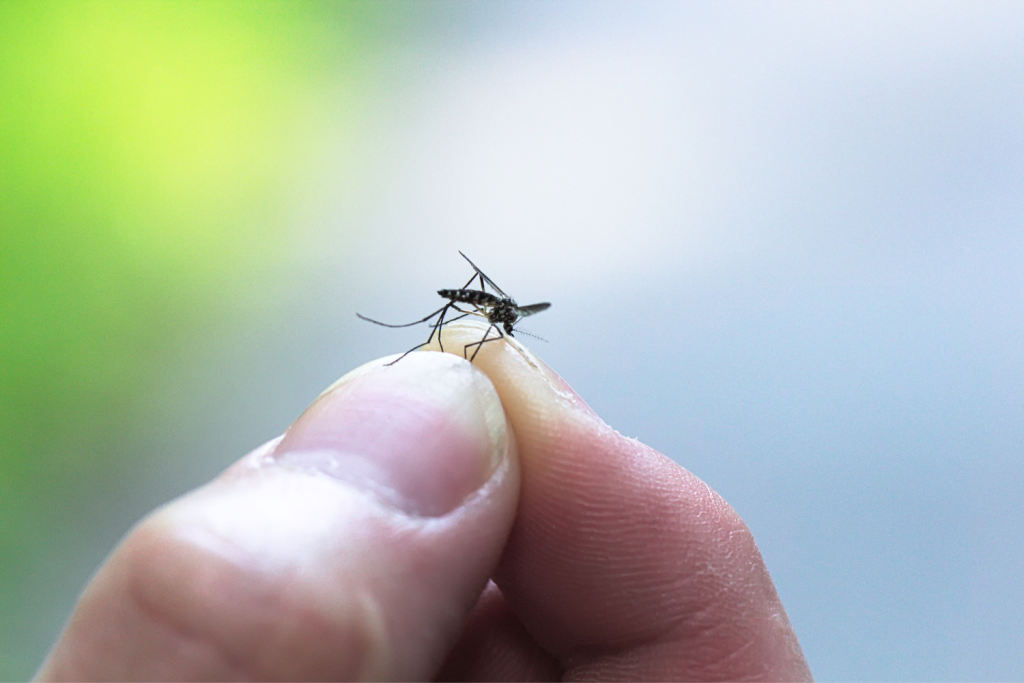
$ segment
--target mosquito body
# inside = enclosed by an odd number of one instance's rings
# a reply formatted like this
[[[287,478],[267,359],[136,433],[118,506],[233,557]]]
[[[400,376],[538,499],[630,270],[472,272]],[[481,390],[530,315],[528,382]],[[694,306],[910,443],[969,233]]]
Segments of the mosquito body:
[[[513,337],[514,325],[522,318],[550,308],[549,302],[520,306],[502,290],[460,251],[461,254],[476,272],[463,288],[455,289],[440,289],[438,295],[449,300],[444,306],[421,320],[405,324],[393,325],[374,320],[357,313],[359,318],[378,325],[394,328],[413,326],[437,318],[427,342],[417,345],[388,365],[394,364],[410,353],[431,343],[436,333],[442,352],[441,328],[446,324],[472,315],[485,318],[490,325],[480,341],[464,346],[464,356],[472,362],[484,343],[501,339],[506,335]],[[470,289],[473,281],[479,279],[480,289]],[[444,320],[450,310],[458,312],[457,316]],[[476,347],[471,358],[468,353],[470,347]],[[495,293],[485,291],[488,285]],[[459,305],[472,308],[467,311]],[[490,337],[492,331],[497,333]]]

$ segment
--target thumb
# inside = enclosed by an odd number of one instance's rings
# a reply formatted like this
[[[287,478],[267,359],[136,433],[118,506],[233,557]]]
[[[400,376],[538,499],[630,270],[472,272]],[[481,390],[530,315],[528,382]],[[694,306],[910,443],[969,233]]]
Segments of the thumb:
[[[250,455],[212,483],[158,510],[133,530],[93,579],[39,676],[49,679],[222,679],[340,679],[363,678],[425,679],[433,676],[498,561],[516,510],[519,480],[516,450],[499,398],[487,377],[465,360],[449,354],[420,353],[387,367],[380,360],[349,373],[310,406],[281,439]]]

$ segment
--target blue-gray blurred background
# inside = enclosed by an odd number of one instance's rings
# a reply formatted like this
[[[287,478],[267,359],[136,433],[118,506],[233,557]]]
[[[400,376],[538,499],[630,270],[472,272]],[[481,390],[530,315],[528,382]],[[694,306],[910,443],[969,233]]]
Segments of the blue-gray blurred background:
[[[25,678],[37,667],[90,574],[132,523],[155,506],[205,481],[245,452],[281,431],[323,387],[359,363],[421,342],[425,330],[383,330],[355,319],[355,310],[394,322],[420,317],[439,305],[434,292],[469,278],[460,248],[518,300],[554,302],[525,328],[551,341],[531,344],[613,427],[666,453],[719,490],[752,527],[815,674],[823,680],[1020,680],[1024,673],[1024,5],[1017,3],[279,3],[57,4],[8,2],[0,11],[0,678]]]

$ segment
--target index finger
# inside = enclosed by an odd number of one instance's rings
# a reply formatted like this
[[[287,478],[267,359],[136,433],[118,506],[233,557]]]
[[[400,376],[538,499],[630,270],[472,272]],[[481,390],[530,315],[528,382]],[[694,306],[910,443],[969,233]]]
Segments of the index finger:
[[[701,480],[660,453],[606,425],[553,371],[513,340],[484,344],[474,362],[491,380],[500,395],[520,446],[522,480],[517,518],[494,580],[512,609],[535,641],[559,662],[567,678],[662,679],[810,679],[810,671],[751,533],[733,509]],[[445,349],[460,355],[464,344],[481,339],[483,327],[471,324],[445,328]]]

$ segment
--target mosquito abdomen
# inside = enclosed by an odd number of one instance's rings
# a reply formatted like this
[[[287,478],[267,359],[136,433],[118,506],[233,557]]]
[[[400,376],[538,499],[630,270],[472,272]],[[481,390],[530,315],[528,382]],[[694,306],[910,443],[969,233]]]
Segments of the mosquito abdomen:
[[[500,302],[500,298],[490,293],[478,290],[464,289],[442,289],[437,292],[442,297],[457,302],[483,306],[494,306]]]

